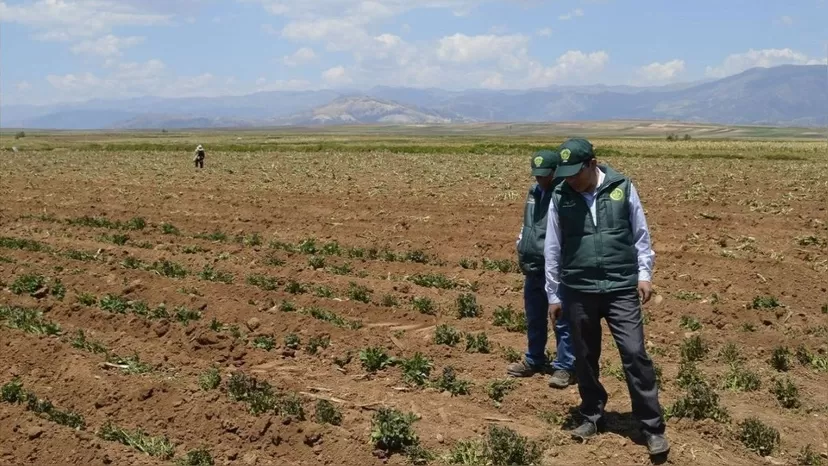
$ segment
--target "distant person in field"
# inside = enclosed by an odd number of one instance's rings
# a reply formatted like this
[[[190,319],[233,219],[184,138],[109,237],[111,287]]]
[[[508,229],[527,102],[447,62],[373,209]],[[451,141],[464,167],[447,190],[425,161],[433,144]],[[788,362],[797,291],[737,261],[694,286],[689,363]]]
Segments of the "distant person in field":
[[[571,432],[574,438],[584,439],[597,435],[605,426],[604,413],[608,395],[599,380],[599,364],[602,332],[601,319],[605,319],[619,351],[632,404],[632,413],[640,424],[650,455],[663,455],[669,451],[653,362],[646,351],[641,307],[652,297],[651,285],[654,257],[645,215],[637,191],[630,179],[606,165],[597,163],[592,144],[585,139],[576,138],[565,141],[557,150],[561,160],[554,175],[565,180],[555,188],[549,207],[547,233],[545,239],[545,268],[550,318],[569,321],[576,360],[575,364],[581,401],[580,412],[584,422]]]
[[[206,153],[203,147],[199,144],[194,152],[194,162],[196,168],[204,168],[204,161]]]
[[[507,368],[507,374],[514,377],[530,377],[537,373],[552,373],[548,384],[554,388],[564,388],[575,383],[574,357],[568,322],[563,319],[553,322],[556,341],[556,357],[551,363],[547,361],[546,350],[548,335],[548,299],[545,287],[544,246],[547,224],[547,213],[553,190],[563,180],[554,178],[554,172],[559,162],[559,156],[557,152],[549,150],[540,150],[530,158],[531,173],[537,181],[530,187],[525,203],[523,225],[517,240],[518,263],[524,275],[524,307],[526,316],[528,345],[524,360],[511,364]]]

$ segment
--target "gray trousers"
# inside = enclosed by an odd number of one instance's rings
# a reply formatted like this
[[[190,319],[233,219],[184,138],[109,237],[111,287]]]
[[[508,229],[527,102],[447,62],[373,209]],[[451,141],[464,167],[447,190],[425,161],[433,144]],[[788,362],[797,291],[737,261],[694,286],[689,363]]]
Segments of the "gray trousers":
[[[632,414],[641,424],[642,430],[655,434],[662,434],[666,428],[658,398],[658,390],[653,363],[646,352],[641,308],[637,290],[627,290],[604,294],[584,293],[561,286],[561,293],[564,318],[569,320],[574,348],[579,391],[582,401],[580,412],[585,418],[594,423],[602,423],[608,394],[599,379],[602,328],[600,319],[605,318],[619,351],[632,404]]]

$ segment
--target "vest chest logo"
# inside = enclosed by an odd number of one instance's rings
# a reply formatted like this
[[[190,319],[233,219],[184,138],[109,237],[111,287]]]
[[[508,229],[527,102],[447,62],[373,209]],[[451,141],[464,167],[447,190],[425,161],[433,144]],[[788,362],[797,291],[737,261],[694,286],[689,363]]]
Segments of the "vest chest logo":
[[[543,162],[543,157],[539,156],[538,156],[534,158],[534,161],[535,167],[540,167]]]
[[[614,200],[615,201],[619,201],[623,200],[624,196],[624,192],[620,189],[622,188],[616,187],[610,194],[610,199]]]
[[[561,203],[561,207],[564,208],[572,208],[576,206],[576,205],[575,201],[571,200],[566,200]]]

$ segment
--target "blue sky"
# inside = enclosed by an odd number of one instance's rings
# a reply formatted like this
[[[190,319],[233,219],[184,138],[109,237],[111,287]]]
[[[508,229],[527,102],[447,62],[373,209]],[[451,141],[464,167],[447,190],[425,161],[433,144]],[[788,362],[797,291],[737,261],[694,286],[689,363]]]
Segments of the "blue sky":
[[[458,89],[479,88],[525,88],[575,84],[657,85],[732,75],[755,66],[825,63],[828,0],[798,0],[789,2],[758,0],[423,0],[0,0],[0,98],[3,104],[38,104],[101,98],[123,98],[147,95],[170,96],[203,96],[236,95],[265,90],[293,90],[331,88],[364,88],[381,85]]]

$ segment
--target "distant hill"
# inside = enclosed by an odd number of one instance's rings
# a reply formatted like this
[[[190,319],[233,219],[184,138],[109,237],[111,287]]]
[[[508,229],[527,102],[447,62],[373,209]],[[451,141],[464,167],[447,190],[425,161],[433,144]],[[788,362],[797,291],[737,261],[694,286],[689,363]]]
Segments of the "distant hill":
[[[519,90],[479,90],[451,91],[433,88],[424,89],[377,87],[362,92],[325,90],[309,91],[262,92],[248,95],[207,98],[168,98],[150,97],[116,100],[94,100],[82,103],[47,106],[3,106],[0,110],[0,126],[37,129],[114,129],[203,128],[292,125],[381,124],[431,124],[469,122],[545,122],[632,119],[663,120],[724,124],[745,124],[816,127],[828,125],[828,67],[821,65],[798,66],[786,65],[772,68],[755,68],[723,79],[656,87],[610,86],[554,86],[541,89]]]

